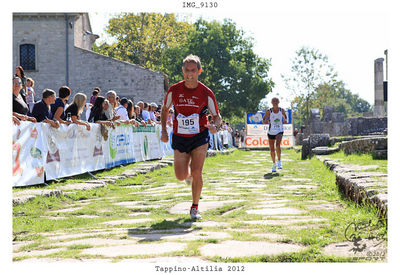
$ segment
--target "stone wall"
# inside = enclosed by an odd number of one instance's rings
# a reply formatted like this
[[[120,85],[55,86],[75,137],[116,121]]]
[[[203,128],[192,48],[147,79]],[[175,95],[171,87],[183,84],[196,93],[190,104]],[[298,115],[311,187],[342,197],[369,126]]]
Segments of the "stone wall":
[[[339,144],[339,149],[344,151],[346,155],[347,154],[353,154],[372,153],[375,158],[383,159],[387,159],[387,137],[375,137],[373,138],[366,138],[343,142]]]
[[[40,100],[43,89],[48,88],[57,91],[60,86],[65,85],[66,81],[66,30],[64,14],[44,15],[40,16],[25,14],[23,15],[14,15],[13,22],[13,73],[15,73],[15,67],[20,64],[19,46],[26,43],[35,45],[36,51],[36,69],[33,71],[25,71],[27,76],[33,78],[35,82],[36,100]],[[73,43],[72,29],[69,28],[69,44]]]
[[[355,136],[372,135],[381,134],[385,131],[387,131],[387,117],[375,118],[377,117],[369,117],[345,118],[344,114],[339,112],[333,112],[333,106],[324,106],[324,110],[322,119],[320,119],[319,109],[313,109],[310,113],[310,125],[304,129],[304,134],[303,138],[305,138],[312,134],[320,134],[324,133],[333,136]]]
[[[71,68],[71,76],[70,85],[70,89],[84,91],[89,97],[93,88],[97,86],[101,88],[104,96],[108,90],[115,90],[120,97],[126,97],[131,98],[136,102],[140,100],[161,104],[165,94],[164,89],[164,78],[161,73],[149,70],[133,64],[104,56],[90,51],[75,47],[73,52],[74,56]]]

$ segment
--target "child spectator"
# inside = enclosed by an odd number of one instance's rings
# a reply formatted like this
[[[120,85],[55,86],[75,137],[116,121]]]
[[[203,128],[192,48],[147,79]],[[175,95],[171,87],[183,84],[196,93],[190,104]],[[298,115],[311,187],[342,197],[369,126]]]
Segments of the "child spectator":
[[[32,112],[33,106],[35,102],[34,101],[35,92],[33,88],[34,86],[34,80],[31,78],[27,78],[26,85],[26,102],[28,105],[30,112]]]

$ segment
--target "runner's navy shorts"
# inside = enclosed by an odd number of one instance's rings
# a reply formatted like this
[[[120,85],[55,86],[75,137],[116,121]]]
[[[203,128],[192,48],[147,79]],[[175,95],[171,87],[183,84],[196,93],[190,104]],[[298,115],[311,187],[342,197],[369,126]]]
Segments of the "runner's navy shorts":
[[[274,140],[276,139],[276,136],[281,135],[283,135],[283,132],[281,132],[275,135],[272,135],[268,134],[268,138]]]
[[[209,143],[209,138],[210,140],[208,128],[202,132],[192,137],[183,137],[173,134],[172,139],[172,149],[177,150],[182,153],[190,153],[190,152],[198,147]]]

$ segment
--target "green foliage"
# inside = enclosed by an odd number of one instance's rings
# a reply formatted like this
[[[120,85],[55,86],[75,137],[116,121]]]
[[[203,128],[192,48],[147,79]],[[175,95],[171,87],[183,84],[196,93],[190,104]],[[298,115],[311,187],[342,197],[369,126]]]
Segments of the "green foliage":
[[[187,42],[187,52],[199,55],[202,59],[204,71],[200,79],[210,87],[216,95],[222,115],[229,118],[233,116],[243,116],[247,110],[256,110],[261,99],[270,92],[274,84],[268,77],[268,72],[270,65],[270,61],[257,56],[253,51],[253,42],[252,38],[245,37],[244,32],[237,29],[235,23],[227,19],[221,24],[216,21],[208,22],[200,18],[194,25],[196,30],[189,34]]]
[[[249,110],[257,110],[260,100],[271,91],[274,84],[268,76],[270,61],[256,55],[253,50],[253,39],[245,36],[242,30],[237,29],[236,24],[226,18],[223,23],[215,21],[208,22],[200,18],[193,24],[178,21],[174,14],[143,13],[138,14],[124,13],[110,20],[106,31],[118,41],[110,45],[105,43],[99,46],[94,46],[93,50],[102,54],[139,65],[165,73],[168,77],[169,83],[172,84],[182,80],[182,61],[187,55],[192,54],[198,55],[202,61],[203,72],[198,79],[204,83],[213,90],[217,98],[222,116],[228,119],[234,116],[243,117],[245,112]]]
[[[106,31],[115,38],[117,42],[110,44],[104,43],[99,46],[94,45],[93,50],[99,53],[125,61],[140,65],[149,69],[163,71],[161,57],[165,49],[177,46],[185,41],[188,31],[192,28],[190,24],[185,22],[179,22],[176,18],[174,14],[146,13],[132,14],[134,13],[122,13],[116,17],[110,19]]]
[[[337,72],[335,72],[334,67],[328,63],[328,57],[315,49],[311,49],[306,47],[303,47],[296,52],[296,56],[292,61],[291,73],[287,75],[282,75],[287,88],[292,91],[295,96],[293,101],[294,121],[296,125],[307,123],[311,108],[319,108],[321,111],[324,106],[330,105],[334,107],[334,111],[344,113],[346,117],[351,116],[358,116],[365,112],[369,112],[371,108],[370,104],[345,88],[345,83],[337,78]]]

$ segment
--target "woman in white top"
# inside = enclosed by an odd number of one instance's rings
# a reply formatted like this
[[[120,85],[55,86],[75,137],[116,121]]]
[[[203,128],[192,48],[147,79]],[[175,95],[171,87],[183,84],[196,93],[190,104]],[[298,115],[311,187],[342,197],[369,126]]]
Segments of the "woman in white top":
[[[282,124],[287,122],[287,118],[284,109],[279,107],[279,99],[275,97],[271,101],[273,107],[267,110],[263,118],[263,124],[269,124],[268,133],[269,144],[271,157],[273,162],[272,172],[276,172],[276,167],[278,166],[278,169],[282,169],[281,158],[281,150],[280,146],[284,130]],[[276,154],[278,158],[278,164],[276,166],[275,157],[275,147],[276,149]]]

